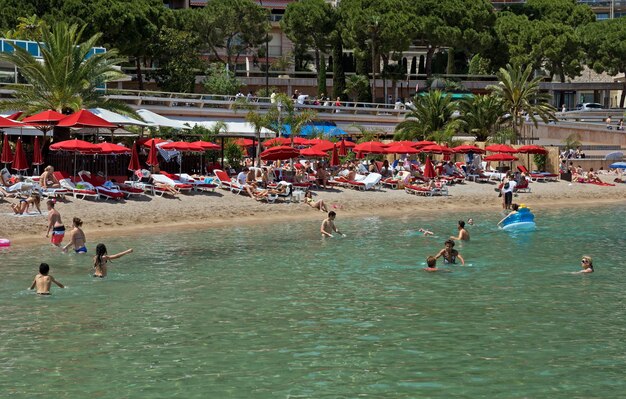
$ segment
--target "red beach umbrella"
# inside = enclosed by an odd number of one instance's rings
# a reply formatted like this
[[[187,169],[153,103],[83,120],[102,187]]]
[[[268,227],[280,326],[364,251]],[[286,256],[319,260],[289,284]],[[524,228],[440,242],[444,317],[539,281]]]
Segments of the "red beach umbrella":
[[[138,140],[138,143],[146,147],[151,147],[153,142],[155,143],[153,144],[159,144],[165,142],[166,142],[166,140],[159,138],[151,138],[153,139],[142,140]]]
[[[33,153],[33,159],[32,164],[38,166],[44,163],[40,145],[39,136],[35,136],[34,143],[33,148],[34,146]]]
[[[82,140],[76,139],[72,139],[52,144],[50,147],[51,150],[61,150],[74,152],[89,153],[95,153],[99,152],[99,147],[96,145]]]
[[[293,142],[295,145],[304,146],[309,145],[309,140],[306,139],[302,137],[295,137],[293,138]]]
[[[334,144],[330,141],[325,139],[318,138],[314,138],[316,139],[312,139],[308,140],[308,144],[315,146],[315,145],[322,144]]]
[[[431,161],[430,157],[427,157],[424,166],[424,171],[423,173],[424,177],[431,179],[436,177],[436,173],[433,165]]]
[[[450,154],[454,152],[452,149],[446,146],[441,145],[437,144],[433,144],[431,145],[427,145],[419,148],[417,149],[421,152],[431,153],[444,154]]]
[[[383,147],[381,142],[372,141],[368,142],[360,143],[353,148],[353,151],[357,152],[366,153],[373,153],[382,154],[386,153],[386,149]]]
[[[151,142],[150,149],[146,163],[147,165],[151,166],[155,166],[159,164],[157,157],[157,154],[156,143],[154,139]]]
[[[519,148],[516,150],[520,153],[533,154],[547,154],[548,150],[541,146],[535,145],[527,145]]]
[[[46,126],[53,126],[68,116],[52,110],[47,110],[25,118],[21,122],[33,125]]]
[[[15,158],[12,164],[12,169],[19,171],[23,170],[27,170],[29,166],[27,162],[25,153],[23,147],[21,138],[19,137],[16,145]]]
[[[495,144],[488,146],[484,149],[491,152],[508,153],[516,153],[519,151],[512,147],[504,144]]]
[[[270,139],[263,142],[262,144],[265,148],[270,147],[280,145],[288,145],[292,142],[289,138],[283,137],[279,137],[271,139]],[[295,140],[294,138],[294,142],[295,144]]]
[[[413,142],[413,146],[417,148],[430,145],[435,145],[438,143],[431,141],[420,141],[416,142]]]
[[[484,150],[476,146],[470,145],[462,145],[453,148],[453,151],[457,153],[470,153],[481,154],[485,152]]]
[[[325,152],[330,151],[334,148],[335,144],[331,142],[327,142],[327,143],[322,142],[317,144],[310,148],[316,149],[316,150]]]
[[[347,151],[344,138],[342,139],[340,143],[339,150],[339,155],[344,156],[345,156],[347,155]]]
[[[23,111],[18,111],[6,117],[7,119],[17,121],[17,120],[23,113]]]
[[[206,151],[211,150],[220,150],[221,148],[219,145],[214,143],[200,140],[198,141],[192,142],[192,144],[195,144],[201,147],[202,147],[202,149]]]
[[[0,128],[13,128],[18,127],[16,128],[22,127],[25,125],[24,124],[20,122],[14,121],[5,117],[0,116]]]
[[[495,154],[484,157],[483,160],[488,161],[514,161],[518,160],[518,158],[509,154],[499,153],[500,154]]]
[[[330,166],[332,167],[339,166],[340,164],[339,156],[337,147],[338,146],[334,145],[330,162]]]
[[[137,144],[133,142],[132,152],[130,162],[128,168],[128,170],[134,171],[138,170],[142,169],[141,168],[138,156],[137,148]]]
[[[178,142],[172,142],[160,145],[160,148],[167,150],[172,150],[184,152],[202,152],[205,150],[201,146],[193,143],[180,141]]]
[[[57,126],[62,127],[89,128],[101,128],[114,129],[118,128],[118,126],[107,121],[100,117],[85,109],[80,110],[66,117],[57,123]]]
[[[421,152],[421,151],[414,148],[414,147],[402,144],[394,144],[386,148],[387,153],[392,154],[413,154]]]
[[[245,139],[242,138],[235,140],[234,144],[244,147],[248,147],[253,145],[254,143],[254,141],[250,139]]]
[[[10,146],[7,133],[6,135],[5,133],[3,141],[3,147],[0,162],[4,163],[5,165],[13,162],[13,157]]]
[[[278,146],[267,149],[260,154],[261,159],[274,161],[275,160],[283,160],[295,158],[301,155],[299,150],[289,146]]]
[[[103,142],[96,145],[100,149],[98,153],[99,154],[107,155],[112,154],[123,154],[128,153],[131,151],[129,148],[119,145],[112,143],[107,142]]]
[[[323,158],[329,156],[326,152],[318,150],[314,148],[308,148],[300,150],[300,155],[305,157],[316,158]]]
[[[354,148],[357,144],[353,142],[348,140],[342,139],[344,143],[344,145],[348,148]]]

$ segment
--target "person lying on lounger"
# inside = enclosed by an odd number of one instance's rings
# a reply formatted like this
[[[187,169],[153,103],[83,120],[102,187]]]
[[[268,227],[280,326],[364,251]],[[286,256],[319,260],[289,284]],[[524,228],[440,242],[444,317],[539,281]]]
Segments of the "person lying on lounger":
[[[287,191],[287,185],[283,184],[279,184],[276,188],[272,188],[258,191],[251,194],[252,197],[257,199],[258,200],[269,196],[270,195],[276,195],[285,194]]]
[[[52,165],[48,165],[44,170],[39,179],[39,183],[43,189],[52,188],[60,188],[61,186],[58,180],[54,175],[54,169]]]

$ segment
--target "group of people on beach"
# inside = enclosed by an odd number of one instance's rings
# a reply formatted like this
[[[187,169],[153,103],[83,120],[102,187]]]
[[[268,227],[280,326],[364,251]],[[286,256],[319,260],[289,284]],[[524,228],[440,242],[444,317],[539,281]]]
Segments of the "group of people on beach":
[[[65,246],[61,246],[65,235],[65,228],[60,213],[55,208],[56,200],[50,199],[46,202],[48,211],[48,222],[46,234],[46,238],[50,237],[51,244],[62,249],[66,253],[71,246],[76,254],[86,254],[87,252],[85,232],[82,229],[82,220],[77,217],[73,217],[72,228],[70,232],[70,240]],[[95,255],[93,258],[93,278],[103,278],[107,276],[107,263],[112,260],[117,259],[133,252],[132,248],[113,255],[109,255],[105,244],[101,243],[96,246]],[[36,289],[36,293],[40,295],[50,295],[50,289],[52,282],[61,288],[65,287],[53,277],[49,274],[50,266],[46,263],[41,263],[39,267],[39,271],[29,289]]]

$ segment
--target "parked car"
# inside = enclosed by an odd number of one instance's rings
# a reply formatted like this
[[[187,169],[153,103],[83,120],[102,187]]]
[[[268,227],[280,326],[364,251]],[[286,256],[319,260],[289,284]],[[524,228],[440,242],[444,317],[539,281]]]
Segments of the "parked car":
[[[597,103],[580,103],[575,105],[575,110],[580,111],[594,111],[603,110],[605,109],[601,104]]]

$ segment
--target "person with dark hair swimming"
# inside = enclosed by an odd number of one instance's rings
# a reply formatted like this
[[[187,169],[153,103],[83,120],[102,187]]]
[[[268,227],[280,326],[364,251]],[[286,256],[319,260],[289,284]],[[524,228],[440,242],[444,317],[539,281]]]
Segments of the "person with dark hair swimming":
[[[334,221],[336,216],[336,212],[330,211],[327,218],[323,222],[321,226],[320,231],[323,237],[333,237],[333,232],[345,237],[345,235],[340,232],[335,226]]]
[[[108,255],[106,246],[101,243],[96,246],[96,254],[94,257],[94,277],[102,278],[106,277],[107,273],[107,265],[108,261],[119,258],[123,256],[133,252],[133,249],[129,249],[114,255]]]
[[[470,237],[469,233],[465,228],[465,223],[463,220],[459,220],[458,223],[458,228],[459,232],[458,236],[451,236],[450,239],[453,240],[458,240],[469,241]]]
[[[445,242],[445,248],[440,251],[434,258],[437,259],[443,256],[444,263],[451,264],[455,264],[457,258],[460,260],[462,265],[466,265],[463,258],[458,251],[454,249],[455,242],[450,239]]]
[[[29,288],[29,291],[36,287],[37,288],[36,293],[39,295],[51,295],[50,292],[51,283],[54,283],[61,288],[65,288],[65,286],[59,282],[52,276],[48,274],[50,268],[47,263],[41,263],[39,267],[39,274],[36,275],[32,284]]]

